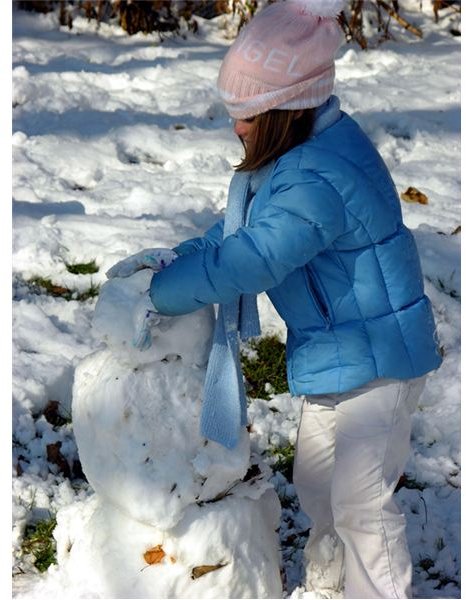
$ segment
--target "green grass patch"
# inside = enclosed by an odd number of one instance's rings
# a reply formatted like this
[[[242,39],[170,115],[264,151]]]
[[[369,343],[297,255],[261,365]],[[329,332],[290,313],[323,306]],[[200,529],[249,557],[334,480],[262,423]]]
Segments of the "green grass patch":
[[[97,284],[91,283],[90,287],[88,289],[83,292],[75,292],[76,296],[71,299],[75,299],[79,301],[84,301],[98,296],[100,290],[100,286]]]
[[[22,551],[27,554],[32,554],[34,557],[34,564],[41,573],[45,572],[51,564],[56,564],[56,543],[53,537],[53,531],[56,526],[56,519],[52,517],[48,520],[42,520],[33,525],[26,526],[25,535],[22,544]]]
[[[276,462],[270,465],[274,472],[280,471],[288,481],[292,482],[293,469],[293,465],[295,453],[295,446],[292,444],[288,444],[287,446],[271,448],[268,452],[269,456],[276,457]]]
[[[255,351],[256,357],[250,358],[242,352],[241,361],[244,375],[250,386],[248,390],[248,395],[253,398],[257,398],[270,399],[270,395],[266,388],[266,384],[271,385],[276,394],[284,393],[288,391],[286,367],[285,345],[279,340],[277,336],[266,336],[257,340],[253,340],[250,344],[251,349]]]
[[[100,286],[92,283],[88,289],[82,292],[58,285],[54,283],[49,279],[40,277],[36,277],[28,280],[27,283],[34,291],[45,293],[54,297],[60,297],[66,300],[71,300],[84,301],[96,297],[99,293]]]
[[[70,264],[66,263],[66,267],[69,273],[80,275],[93,274],[98,272],[99,268],[96,264],[95,259],[90,262],[86,263],[80,263]]]

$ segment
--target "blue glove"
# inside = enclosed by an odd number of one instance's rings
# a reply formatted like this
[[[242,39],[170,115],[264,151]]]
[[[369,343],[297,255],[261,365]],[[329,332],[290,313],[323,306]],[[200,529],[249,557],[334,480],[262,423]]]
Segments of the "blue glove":
[[[128,277],[136,272],[145,268],[150,268],[157,273],[170,264],[179,255],[172,250],[165,248],[147,248],[129,257],[118,262],[105,273],[109,279],[116,277]]]
[[[136,304],[132,315],[134,331],[133,341],[132,343],[134,347],[142,351],[148,350],[152,344],[151,328],[160,323],[162,317],[156,310],[152,302],[149,294],[149,290],[147,290]]]

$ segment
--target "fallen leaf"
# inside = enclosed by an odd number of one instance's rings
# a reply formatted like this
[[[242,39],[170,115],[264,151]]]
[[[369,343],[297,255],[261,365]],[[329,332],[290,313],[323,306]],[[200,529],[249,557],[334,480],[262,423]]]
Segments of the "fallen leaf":
[[[198,566],[193,568],[191,573],[191,577],[193,580],[198,578],[208,573],[219,569],[225,566],[226,566],[227,563],[220,563],[216,565],[206,565]]]
[[[70,478],[71,472],[70,467],[66,459],[63,455],[60,450],[62,443],[61,441],[57,441],[57,442],[53,444],[49,444],[46,446],[47,458],[48,462],[52,463],[57,465],[59,470],[63,473],[66,478]]]
[[[50,423],[55,426],[60,426],[66,424],[66,419],[60,415],[59,408],[60,406],[58,401],[52,401],[51,399],[48,403],[43,412],[45,419]]]
[[[57,285],[53,285],[50,287],[50,291],[52,295],[56,295],[60,296],[69,293],[71,290],[68,288],[61,286]]]
[[[144,554],[144,560],[150,565],[156,564],[160,563],[166,554],[161,545],[158,545],[148,550]]]
[[[424,204],[428,204],[428,197],[424,193],[420,192],[416,187],[409,186],[406,191],[401,194],[401,199],[407,202]]]

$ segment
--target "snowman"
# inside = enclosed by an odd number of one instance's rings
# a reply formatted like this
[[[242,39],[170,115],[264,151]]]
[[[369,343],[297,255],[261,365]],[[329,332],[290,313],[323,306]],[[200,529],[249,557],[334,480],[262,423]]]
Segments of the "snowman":
[[[281,506],[269,478],[268,466],[251,458],[248,432],[245,428],[233,451],[202,437],[199,431],[203,386],[215,319],[212,306],[187,315],[151,322],[150,343],[143,352],[134,347],[134,313],[149,286],[155,268],[142,268],[127,276],[113,276],[101,288],[93,322],[94,333],[102,340],[102,346],[82,361],[76,369],[73,393],[73,425],[83,470],[94,491],[89,498],[58,511],[56,532],[58,568],[79,585],[83,597],[106,598],[282,598],[278,533]]]

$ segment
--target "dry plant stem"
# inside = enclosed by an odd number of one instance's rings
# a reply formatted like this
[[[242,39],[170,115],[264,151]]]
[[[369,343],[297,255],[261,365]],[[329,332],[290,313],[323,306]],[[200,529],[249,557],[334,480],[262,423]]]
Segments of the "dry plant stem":
[[[363,26],[362,15],[364,0],[356,0],[352,2],[351,18],[349,27],[352,34],[355,39],[362,49],[367,49],[368,44],[366,39],[363,33]]]
[[[438,23],[439,13],[438,15],[439,11],[443,8],[449,8],[453,10],[454,12],[461,13],[461,5],[457,6],[446,3],[442,0],[434,0],[432,4],[433,4],[433,8],[434,16],[435,23]]]
[[[399,24],[412,33],[421,38],[423,37],[422,31],[411,24],[399,15],[393,8],[389,6],[385,0],[377,0],[377,4],[386,10],[388,14],[396,20]]]

